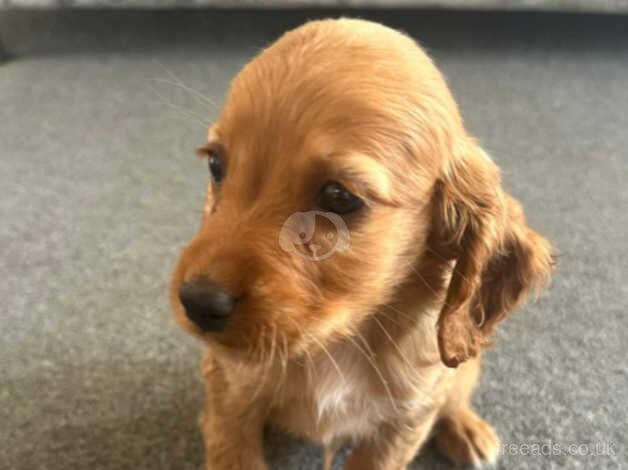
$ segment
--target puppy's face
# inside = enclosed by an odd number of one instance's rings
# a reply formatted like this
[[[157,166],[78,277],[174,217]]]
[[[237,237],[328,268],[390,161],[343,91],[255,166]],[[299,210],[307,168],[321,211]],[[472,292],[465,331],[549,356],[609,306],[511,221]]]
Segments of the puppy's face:
[[[209,131],[208,142],[199,152],[207,158],[209,170],[208,192],[201,229],[182,254],[172,282],[172,301],[177,319],[187,330],[236,354],[248,354],[249,360],[266,357],[275,343],[294,353],[333,337],[349,334],[363,319],[392,298],[426,250],[434,231],[435,196],[443,166],[463,131],[456,107],[438,71],[410,38],[373,23],[343,20],[312,23],[289,33],[247,65],[233,81],[222,114]]]

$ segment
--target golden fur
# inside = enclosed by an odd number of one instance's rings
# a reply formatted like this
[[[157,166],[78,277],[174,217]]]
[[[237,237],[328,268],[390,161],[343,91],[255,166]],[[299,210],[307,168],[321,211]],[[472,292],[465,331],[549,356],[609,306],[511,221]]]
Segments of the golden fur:
[[[425,53],[410,38],[376,23],[344,19],[311,22],[286,34],[249,63],[233,81],[223,111],[209,133],[208,148],[220,148],[228,169],[220,188],[210,183],[201,229],[183,253],[172,282],[172,305],[182,327],[208,342],[203,368],[208,400],[201,422],[205,438],[208,469],[265,469],[261,430],[269,424],[322,444],[327,449],[325,465],[329,466],[335,448],[351,440],[357,445],[345,464],[348,469],[402,470],[432,433],[438,448],[455,462],[480,464],[496,458],[500,442],[489,425],[472,411],[468,402],[479,372],[480,353],[494,327],[523,299],[530,288],[541,286],[552,271],[550,244],[526,225],[520,205],[501,188],[498,168],[465,131],[459,112],[442,76]],[[349,248],[321,261],[282,251],[277,240],[283,223],[292,213],[316,209],[315,196],[326,181],[338,181],[367,202],[361,213],[344,216],[351,238]],[[242,298],[226,330],[219,333],[202,333],[186,317],[176,294],[182,282],[204,274]],[[331,228],[321,223],[312,238],[323,245]]]

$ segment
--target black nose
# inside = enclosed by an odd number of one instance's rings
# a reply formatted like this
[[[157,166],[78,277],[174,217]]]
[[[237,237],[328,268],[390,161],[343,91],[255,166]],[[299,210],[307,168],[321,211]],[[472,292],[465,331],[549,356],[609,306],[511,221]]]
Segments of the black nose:
[[[229,292],[204,279],[199,279],[183,283],[179,290],[179,298],[184,308],[188,318],[203,331],[220,331],[224,329],[235,305],[235,299]]]

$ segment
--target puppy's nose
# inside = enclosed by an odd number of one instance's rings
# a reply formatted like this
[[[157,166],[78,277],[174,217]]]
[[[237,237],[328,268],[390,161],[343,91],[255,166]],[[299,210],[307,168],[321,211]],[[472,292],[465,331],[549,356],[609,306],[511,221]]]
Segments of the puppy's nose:
[[[184,308],[188,318],[203,331],[220,331],[224,329],[235,305],[235,298],[226,290],[219,287],[205,279],[199,279],[183,283],[179,290],[179,298]]]

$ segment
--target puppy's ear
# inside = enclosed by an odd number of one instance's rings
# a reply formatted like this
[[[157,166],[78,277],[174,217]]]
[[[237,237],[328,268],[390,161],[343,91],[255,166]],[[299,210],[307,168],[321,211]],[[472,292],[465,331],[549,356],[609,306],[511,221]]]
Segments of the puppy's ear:
[[[488,337],[498,322],[505,318],[524,298],[531,288],[539,288],[548,280],[553,268],[552,250],[548,242],[526,225],[522,209],[519,203],[502,190],[498,168],[475,142],[466,141],[457,147],[456,153],[444,169],[436,187],[432,236],[431,241],[433,248],[449,259],[455,260],[455,265],[438,323],[438,341],[442,361],[449,367],[455,367],[462,362],[477,355],[489,342]]]

